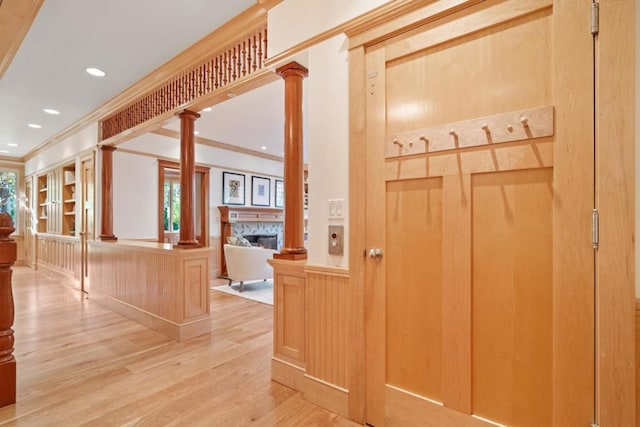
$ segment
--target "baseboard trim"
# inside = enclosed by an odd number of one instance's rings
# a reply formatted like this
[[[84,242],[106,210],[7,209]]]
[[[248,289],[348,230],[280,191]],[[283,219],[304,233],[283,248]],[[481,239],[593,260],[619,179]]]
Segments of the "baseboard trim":
[[[94,290],[91,290],[88,296],[89,299],[107,308],[144,326],[162,333],[177,341],[182,341],[202,335],[206,334],[211,332],[211,320],[210,316],[181,324],[176,323],[140,309],[131,305]]]
[[[348,390],[309,375],[304,373],[304,385],[303,396],[308,400],[320,406],[349,419],[349,398]]]
[[[303,397],[307,400],[311,402],[347,418],[349,417],[348,408],[348,390],[307,374],[304,369],[300,367],[283,360],[276,357],[272,357],[272,367],[271,374],[272,380],[291,388],[302,393]]]

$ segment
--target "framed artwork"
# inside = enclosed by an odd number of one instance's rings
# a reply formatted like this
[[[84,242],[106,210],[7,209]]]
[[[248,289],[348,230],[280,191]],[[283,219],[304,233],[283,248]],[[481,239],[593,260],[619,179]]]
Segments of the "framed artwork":
[[[252,176],[252,189],[251,204],[254,206],[270,206],[270,178],[259,177],[257,176]]]
[[[245,175],[236,173],[227,172],[223,172],[223,176],[222,183],[223,181],[222,203],[230,205],[245,205]]]
[[[284,185],[283,180],[276,179],[275,182],[275,195],[274,206],[277,207],[284,207]]]

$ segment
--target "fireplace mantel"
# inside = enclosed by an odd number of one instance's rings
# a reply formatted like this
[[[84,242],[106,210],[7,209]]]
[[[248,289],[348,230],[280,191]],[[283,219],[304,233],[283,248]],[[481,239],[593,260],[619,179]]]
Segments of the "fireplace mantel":
[[[221,277],[227,274],[223,247],[229,236],[233,235],[233,223],[251,223],[255,222],[274,223],[284,223],[284,210],[277,208],[268,208],[237,206],[222,205],[218,207],[220,214],[220,255]]]
[[[224,205],[218,207],[220,214],[220,219],[221,223],[225,222],[229,223],[242,222],[284,222],[284,213],[283,209],[275,208],[269,208],[247,207],[241,206],[237,207]]]

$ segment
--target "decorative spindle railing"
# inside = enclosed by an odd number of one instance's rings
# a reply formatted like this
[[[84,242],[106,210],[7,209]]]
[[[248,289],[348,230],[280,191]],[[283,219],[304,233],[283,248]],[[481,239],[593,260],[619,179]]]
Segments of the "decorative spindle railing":
[[[263,26],[252,34],[211,58],[171,79],[162,86],[147,93],[136,101],[107,118],[101,121],[102,133],[102,141],[165,113],[173,110],[196,99],[201,96],[212,92],[262,69],[267,55],[267,28]]]

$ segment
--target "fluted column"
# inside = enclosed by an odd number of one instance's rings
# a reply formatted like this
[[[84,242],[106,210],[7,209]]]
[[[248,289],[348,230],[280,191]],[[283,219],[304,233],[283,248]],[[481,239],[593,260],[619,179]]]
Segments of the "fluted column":
[[[181,125],[180,179],[180,237],[177,246],[186,248],[191,247],[199,247],[200,245],[195,236],[195,154],[194,123],[196,119],[200,117],[200,114],[189,110],[185,110],[177,114],[180,119]]]
[[[303,80],[308,74],[308,69],[294,61],[278,68],[275,72],[285,80],[285,127],[284,150],[285,219],[284,228],[284,246],[275,257],[281,259],[298,260],[307,258],[307,251],[304,245],[303,188],[303,146],[302,103]]]
[[[14,332],[12,328],[14,320],[14,305],[12,291],[12,267],[17,258],[17,246],[15,240],[8,237],[15,229],[11,217],[8,213],[0,213],[0,407],[10,405],[16,402],[16,361],[13,355]]]
[[[102,145],[101,148],[102,159],[101,168],[101,227],[100,240],[118,240],[113,233],[113,171],[113,152],[117,149],[112,146]]]

